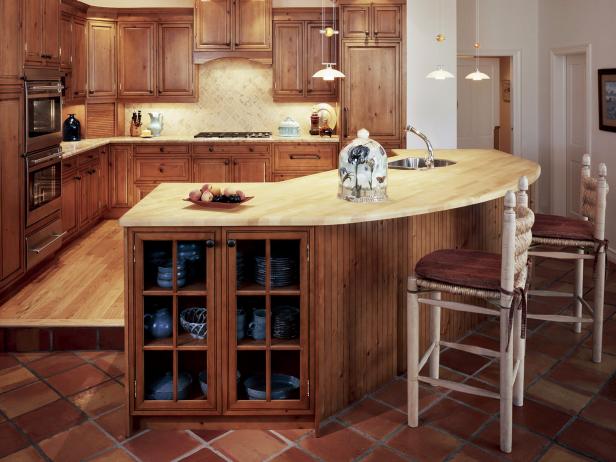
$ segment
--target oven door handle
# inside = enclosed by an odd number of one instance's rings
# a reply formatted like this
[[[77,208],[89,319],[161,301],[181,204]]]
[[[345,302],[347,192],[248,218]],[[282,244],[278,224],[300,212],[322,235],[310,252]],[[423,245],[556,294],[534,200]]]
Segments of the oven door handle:
[[[59,234],[55,233],[51,235],[52,239],[42,246],[38,248],[30,249],[30,251],[36,254],[40,254],[43,252],[57,241],[67,234],[67,231],[66,231]]]
[[[65,88],[61,85],[42,85],[38,86],[34,86],[28,87],[28,89],[29,93],[34,92],[50,91],[54,92],[61,93],[63,88]]]
[[[33,166],[37,166],[44,163],[52,160],[61,159],[62,157],[62,152],[58,152],[49,156],[39,159],[30,160],[28,161],[29,165]]]

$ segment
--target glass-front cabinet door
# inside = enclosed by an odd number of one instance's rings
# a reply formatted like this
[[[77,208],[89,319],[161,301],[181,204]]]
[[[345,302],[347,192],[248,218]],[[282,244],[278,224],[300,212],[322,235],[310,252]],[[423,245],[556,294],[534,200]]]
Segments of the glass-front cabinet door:
[[[228,364],[226,412],[257,410],[277,412],[303,413],[310,409],[309,324],[309,233],[302,231],[288,231],[238,232],[228,231],[223,238],[226,249],[227,272],[226,331],[228,350]]]
[[[215,253],[217,234],[213,232],[170,233],[136,233],[134,243],[135,267],[133,284],[135,288],[134,310],[136,371],[135,408],[139,410],[174,409],[218,413],[220,400],[219,372],[216,359],[216,334],[219,330],[218,304],[215,295]]]

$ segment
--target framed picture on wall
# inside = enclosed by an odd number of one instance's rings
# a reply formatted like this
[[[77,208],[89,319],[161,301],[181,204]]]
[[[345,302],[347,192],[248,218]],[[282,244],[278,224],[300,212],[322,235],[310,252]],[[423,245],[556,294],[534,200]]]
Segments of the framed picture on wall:
[[[598,69],[599,105],[599,126],[600,130],[616,132],[616,69]]]
[[[509,80],[503,80],[502,83],[502,96],[503,102],[507,103],[511,102],[511,81]]]

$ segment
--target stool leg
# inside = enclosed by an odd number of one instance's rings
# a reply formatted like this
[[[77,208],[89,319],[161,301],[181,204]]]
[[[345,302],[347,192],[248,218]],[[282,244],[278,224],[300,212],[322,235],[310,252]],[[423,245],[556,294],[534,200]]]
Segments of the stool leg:
[[[584,262],[583,258],[576,261],[575,266],[575,285],[574,292],[577,298],[575,302],[574,314],[577,318],[582,316],[582,304],[579,298],[583,297],[583,282]],[[582,323],[574,323],[574,333],[581,333]],[[583,255],[585,250],[581,248],[577,250],[577,253]]]
[[[602,251],[597,254],[596,270],[594,276],[594,292],[593,321],[593,362],[600,363],[602,359],[602,345],[603,323],[604,299],[606,255],[604,251]]]
[[[513,389],[513,405],[520,407],[524,405],[524,377],[525,355],[526,340],[521,338],[522,328],[522,315],[521,310],[518,310],[514,319],[515,325],[513,331],[513,339],[512,339],[514,348],[513,357],[513,362],[519,361],[517,376],[513,378],[514,382]]]
[[[510,453],[512,449],[512,384],[513,355],[511,346],[507,352],[507,346],[509,334],[508,329],[508,325],[509,309],[501,309],[500,312],[500,400],[500,448],[502,452]]]
[[[410,277],[408,281],[407,306],[407,412],[408,426],[413,427],[418,427],[418,408],[419,404],[418,389],[419,339],[419,310],[417,290],[417,283],[415,277]]]
[[[430,309],[430,343],[436,343],[435,347],[430,356],[429,363],[429,374],[431,378],[439,379],[440,353],[440,340],[441,318],[441,307],[432,306]],[[441,300],[441,292],[434,292],[431,296],[432,299],[437,300]]]

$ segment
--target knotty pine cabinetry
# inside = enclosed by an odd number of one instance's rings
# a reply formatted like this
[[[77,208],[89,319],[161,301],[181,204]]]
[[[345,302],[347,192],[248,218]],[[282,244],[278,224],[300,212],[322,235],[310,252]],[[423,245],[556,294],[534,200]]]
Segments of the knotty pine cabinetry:
[[[402,39],[403,6],[399,4],[388,4],[370,3],[372,4],[353,3],[352,5],[342,5],[342,39],[363,39],[367,40],[390,39]]]
[[[60,39],[61,55],[60,66],[64,76],[64,87],[63,100],[64,104],[76,104],[83,103],[87,95],[88,35],[85,6],[78,6],[63,3],[61,12],[60,29]]]
[[[228,144],[213,144],[209,145],[193,145],[193,182],[265,182],[270,181],[271,175],[270,148],[268,144],[249,145],[245,144],[232,145]]]
[[[95,21],[88,21],[88,51],[87,55],[88,69],[88,98],[115,98],[117,94],[117,75],[116,34],[117,24],[113,21],[93,20]]]
[[[273,96],[275,101],[335,101],[337,97],[337,82],[327,82],[321,79],[311,77],[323,67],[322,62],[335,62],[333,39],[325,38],[322,42],[321,30],[323,26],[320,10],[310,8],[294,9],[274,9],[273,38]],[[325,22],[325,27],[334,26],[329,16]]]
[[[226,56],[245,57],[267,62],[271,62],[272,40],[272,0],[213,0],[205,2],[199,0],[195,0],[194,23],[194,50],[197,52],[195,58],[199,63]]]
[[[45,67],[59,69],[60,61],[60,0],[24,0],[23,5],[24,53],[24,65],[30,67]]]
[[[283,425],[314,426],[314,408],[310,385],[313,377],[310,301],[310,231],[303,228],[284,229],[206,228],[183,230],[172,228],[153,228],[139,231],[128,229],[127,239],[129,276],[127,290],[129,294],[127,334],[129,433],[148,426],[151,419],[164,426],[188,424],[200,426],[233,424],[247,418],[262,425],[275,421]],[[184,329],[180,320],[183,313],[196,307],[205,309],[206,334],[195,338]],[[180,279],[174,273],[169,284],[163,284],[158,277],[158,260],[169,259],[173,268],[183,261],[187,273]],[[172,330],[152,336],[149,320],[162,310],[172,318]],[[174,385],[166,395],[156,395],[153,390],[162,378]],[[281,278],[279,257],[288,258],[294,270]],[[291,390],[281,395],[275,384],[281,380],[291,380],[294,385]],[[266,325],[258,329],[249,327],[257,312]],[[191,248],[191,260],[183,260],[181,255]],[[254,265],[262,267],[263,273],[248,271]],[[250,397],[247,393],[249,384],[257,392]],[[180,383],[191,383],[185,389]],[[290,316],[294,321],[284,324]]]

